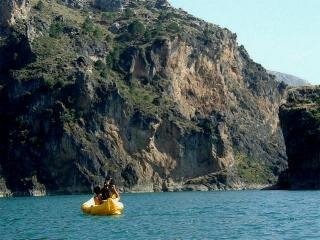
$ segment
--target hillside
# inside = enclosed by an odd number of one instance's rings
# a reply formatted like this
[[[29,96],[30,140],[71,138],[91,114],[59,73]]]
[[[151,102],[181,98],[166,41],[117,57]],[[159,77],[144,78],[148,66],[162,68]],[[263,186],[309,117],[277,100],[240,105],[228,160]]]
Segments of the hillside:
[[[89,192],[92,185],[100,183],[107,173],[112,174],[122,191],[166,191],[228,189],[247,188],[276,182],[278,174],[287,166],[284,142],[279,125],[278,108],[286,86],[276,81],[263,67],[251,60],[244,47],[237,44],[236,34],[194,17],[183,10],[173,8],[164,0],[141,1],[136,0],[120,1],[50,0],[52,1],[5,0],[0,5],[2,32],[0,42],[0,153],[0,192],[4,195],[34,195]]]
[[[296,86],[294,87],[303,86],[307,86],[312,85],[307,81],[305,80],[292,75],[278,72],[274,71],[268,71],[268,73],[273,75],[275,76],[277,81],[281,82],[282,81],[289,85],[290,86]]]

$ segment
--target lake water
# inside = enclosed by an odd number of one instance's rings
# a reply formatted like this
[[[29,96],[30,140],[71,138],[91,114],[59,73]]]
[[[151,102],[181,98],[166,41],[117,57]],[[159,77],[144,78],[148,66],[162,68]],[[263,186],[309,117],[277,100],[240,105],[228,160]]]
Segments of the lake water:
[[[260,239],[320,239],[320,191],[300,191],[296,192],[282,191],[231,191],[229,192],[192,192],[172,193],[122,194],[122,201],[125,205],[125,211],[123,215],[114,217],[84,215],[80,210],[80,205],[91,197],[87,195],[73,196],[59,196],[0,199],[0,239]]]

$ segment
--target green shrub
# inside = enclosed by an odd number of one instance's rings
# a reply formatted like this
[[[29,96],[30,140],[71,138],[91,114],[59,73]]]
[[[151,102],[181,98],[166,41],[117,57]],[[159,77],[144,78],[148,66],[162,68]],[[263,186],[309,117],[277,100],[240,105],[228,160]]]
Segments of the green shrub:
[[[147,113],[148,112],[149,113],[158,114],[160,110],[159,107],[153,104],[154,100],[154,99],[158,97],[157,93],[151,88],[148,86],[143,86],[139,81],[135,80],[131,82],[130,86],[125,83],[124,81],[120,80],[116,81],[117,87],[118,87],[121,94],[131,103],[138,108]]]
[[[205,43],[206,44],[212,41],[213,36],[212,32],[208,29],[206,28],[203,32],[203,39]]]
[[[54,89],[53,88],[55,84],[55,81],[51,76],[46,74],[43,79],[42,82],[46,88],[50,89]]]
[[[149,42],[150,41],[152,40],[152,32],[148,30],[146,30],[144,34],[144,37],[145,41]]]
[[[313,99],[313,103],[314,102],[320,106],[320,97],[316,97]]]
[[[63,123],[74,123],[76,119],[75,109],[74,111],[74,109],[68,110],[70,109],[66,109],[64,112],[60,113],[60,118],[59,116],[61,123],[65,124]]]
[[[64,24],[63,23],[59,21],[56,21],[52,23],[49,28],[49,36],[55,38],[56,38],[60,37],[63,33]]]
[[[310,110],[310,114],[311,113],[313,118],[319,123],[320,121],[320,107],[318,107],[318,108]]]
[[[97,26],[98,27],[95,27],[92,34],[95,39],[102,39],[104,35],[104,34],[101,28]]]
[[[161,24],[158,24],[157,23],[156,28],[151,31],[151,36],[154,37],[152,38],[157,37],[165,35],[165,31],[163,30],[165,30],[163,24],[159,23]]]
[[[114,61],[112,53],[109,53],[106,57],[106,66],[110,68],[113,68]]]
[[[116,68],[120,59],[120,56],[122,52],[122,49],[120,48],[116,48],[106,56],[106,68],[110,69],[112,68]]]
[[[96,26],[91,18],[87,17],[82,25],[83,32],[88,35],[96,39],[102,40],[103,36],[104,38],[104,33],[102,28],[98,26]]]
[[[175,22],[173,22],[169,24],[166,29],[167,29],[167,31],[175,33],[179,32],[181,30],[179,24]]]
[[[138,20],[137,20],[133,22],[128,26],[128,32],[135,36],[141,36],[145,33],[145,29],[146,30],[144,25]]]
[[[37,11],[41,11],[44,10],[45,6],[42,0],[39,0],[35,6],[34,5],[34,9],[39,10]]]
[[[248,155],[244,154],[238,152],[238,153],[235,154],[235,165],[239,175],[242,179],[244,181],[248,183],[263,184],[270,183],[274,183],[276,180],[270,168],[260,161],[257,160]]]
[[[97,60],[94,64],[95,68],[100,71],[104,69],[106,66],[101,60]]]
[[[125,18],[129,19],[130,18],[134,17],[135,14],[133,10],[129,8],[127,8],[126,10],[125,8],[124,14]]]
[[[92,33],[95,29],[94,23],[90,17],[87,17],[82,25],[82,30],[83,28],[84,33],[88,34]]]
[[[108,65],[103,62],[104,61],[99,60],[94,63],[95,68],[99,73],[101,77],[106,78],[109,74],[111,66],[110,68],[109,64],[111,63],[108,63]]]
[[[212,35],[211,31],[207,28],[203,31],[203,33],[204,37],[208,39],[210,39]]]
[[[158,19],[163,21],[164,20],[168,20],[173,18],[174,16],[175,15],[171,12],[161,12],[158,18]]]
[[[113,38],[111,34],[107,33],[105,37],[105,41],[108,42],[112,42],[113,40]]]
[[[104,78],[107,78],[108,77],[110,72],[109,70],[110,69],[106,67],[100,72],[100,76]]]
[[[136,36],[126,32],[122,34],[117,37],[116,40],[122,43],[130,42],[130,41],[134,40]]]
[[[103,12],[101,16],[101,21],[107,22],[111,21],[110,22],[114,20],[116,16],[116,13],[110,12]]]

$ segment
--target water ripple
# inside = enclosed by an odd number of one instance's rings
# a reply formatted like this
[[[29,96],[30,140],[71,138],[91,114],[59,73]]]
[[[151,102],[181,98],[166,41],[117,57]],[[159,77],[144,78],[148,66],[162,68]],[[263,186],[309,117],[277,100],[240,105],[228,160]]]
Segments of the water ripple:
[[[122,200],[125,205],[125,211],[122,216],[112,217],[90,216],[81,213],[80,206],[90,196],[58,196],[38,198],[16,198],[0,199],[0,239],[94,239],[98,238],[109,239],[113,238],[120,239],[252,239],[320,239],[320,211],[319,206],[320,192],[256,191],[235,192],[204,192],[145,194],[124,194]]]

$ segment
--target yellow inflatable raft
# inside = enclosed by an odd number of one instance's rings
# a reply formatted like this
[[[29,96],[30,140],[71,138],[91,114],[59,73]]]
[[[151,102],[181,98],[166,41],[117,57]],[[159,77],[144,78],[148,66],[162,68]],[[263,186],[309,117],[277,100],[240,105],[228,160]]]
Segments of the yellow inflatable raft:
[[[122,214],[124,207],[123,203],[119,202],[120,199],[118,198],[110,198],[106,200],[104,200],[102,204],[98,205],[95,204],[94,198],[92,198],[86,202],[83,205],[82,203],[81,209],[84,213],[94,215],[118,215]]]

